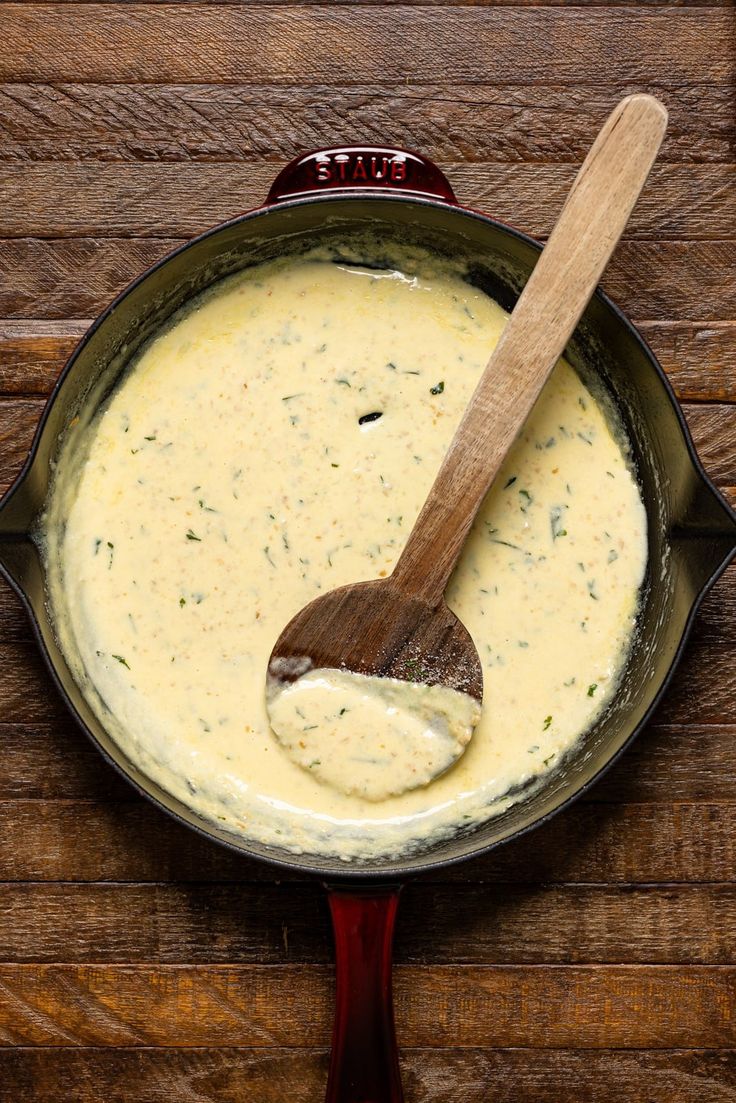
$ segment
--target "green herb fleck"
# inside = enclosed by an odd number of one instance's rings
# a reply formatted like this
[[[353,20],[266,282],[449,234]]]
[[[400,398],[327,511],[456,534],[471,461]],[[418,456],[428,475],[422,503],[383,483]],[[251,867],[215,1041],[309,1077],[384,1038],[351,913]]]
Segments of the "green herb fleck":
[[[180,607],[182,607],[186,604],[186,600],[183,596],[179,598],[179,603]]]
[[[201,538],[196,535],[191,528],[186,531],[186,539],[193,541],[201,542]]]
[[[553,540],[567,535],[567,530],[562,527],[562,519],[564,511],[567,507],[565,506],[554,506],[550,512],[550,523],[552,536]]]
[[[443,393],[445,388],[445,383],[443,380],[434,386],[430,388],[430,393],[433,395],[439,395]]]
[[[598,683],[593,683],[588,686],[587,696],[592,698],[594,695],[598,687]]]
[[[129,664],[123,656],[116,654],[112,654],[112,658],[116,660],[122,665],[123,665],[128,669],[130,669]]]
[[[517,480],[517,476],[511,476],[508,480],[502,489],[507,489],[513,485]]]
[[[350,388],[351,388],[351,384],[347,379],[343,378],[339,378],[334,381],[338,384],[346,386]]]
[[[501,545],[520,552],[525,556],[532,559],[532,553],[511,542],[493,537],[489,537],[491,543]]]
[[[552,715],[548,715],[544,721],[543,729],[544,731],[548,730],[552,723]]]
[[[265,557],[271,566],[275,567],[276,565],[270,554],[270,549],[268,545],[263,549]]]
[[[526,513],[529,507],[533,500],[531,495],[526,489],[522,489],[518,492],[520,497],[524,499],[524,503],[520,507],[522,511]]]

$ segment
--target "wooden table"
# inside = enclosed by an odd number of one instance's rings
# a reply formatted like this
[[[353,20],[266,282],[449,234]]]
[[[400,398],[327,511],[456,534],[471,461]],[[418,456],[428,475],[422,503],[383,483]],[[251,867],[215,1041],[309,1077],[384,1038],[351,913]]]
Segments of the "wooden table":
[[[279,165],[301,149],[350,141],[387,141],[422,149],[445,167],[462,200],[544,236],[592,136],[620,93],[649,89],[666,100],[672,120],[663,155],[604,283],[641,326],[676,386],[705,464],[721,487],[736,488],[736,186],[734,177],[736,21],[728,0],[716,6],[514,4],[197,4],[0,4],[0,473],[6,486],[25,454],[46,393],[87,323],[130,278],[181,240],[261,200]],[[730,572],[707,600],[673,689],[647,733],[591,795],[524,842],[488,858],[420,881],[406,888],[397,939],[397,1015],[408,1100],[514,1103],[723,1103],[736,1100],[736,887],[736,625],[736,574]],[[325,1079],[332,981],[330,932],[321,890],[212,848],[137,799],[74,729],[42,668],[16,599],[3,587],[0,608],[0,1096],[3,1103],[196,1103],[316,1101]]]

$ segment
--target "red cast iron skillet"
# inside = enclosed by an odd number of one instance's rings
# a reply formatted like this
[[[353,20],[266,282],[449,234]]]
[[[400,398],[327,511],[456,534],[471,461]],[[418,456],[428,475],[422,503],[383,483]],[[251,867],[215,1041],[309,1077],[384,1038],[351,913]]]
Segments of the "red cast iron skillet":
[[[147,778],[122,754],[84,700],[56,643],[45,600],[44,568],[32,535],[48,491],[51,466],[62,432],[100,379],[109,394],[126,363],[176,310],[214,281],[237,270],[285,254],[297,254],[321,242],[339,248],[369,232],[375,240],[369,262],[382,265],[382,240],[423,246],[442,256],[468,258],[468,279],[510,310],[541,249],[533,239],[484,215],[458,206],[448,181],[430,161],[402,150],[352,147],[311,153],[293,162],[276,178],[265,206],[214,228],[163,259],[132,283],[94,323],[69,360],[44,410],[28,459],[19,478],[0,503],[0,568],[25,604],[50,673],[72,714],[106,759],[156,805],[209,839],[253,858],[319,877],[328,884],[337,954],[337,1006],[327,1096],[329,1103],[398,1103],[402,1097],[391,1004],[391,943],[399,886],[406,877],[479,855],[540,825],[587,790],[616,759],[644,725],[666,689],[681,655],[698,603],[736,552],[736,517],[704,473],[696,455],[681,411],[659,364],[637,331],[605,295],[596,292],[566,353],[583,376],[595,375],[616,406],[633,446],[633,457],[649,520],[649,564],[637,637],[616,699],[575,750],[542,787],[528,788],[508,810],[478,827],[401,858],[349,864],[315,855],[290,853],[235,836],[206,821]]]

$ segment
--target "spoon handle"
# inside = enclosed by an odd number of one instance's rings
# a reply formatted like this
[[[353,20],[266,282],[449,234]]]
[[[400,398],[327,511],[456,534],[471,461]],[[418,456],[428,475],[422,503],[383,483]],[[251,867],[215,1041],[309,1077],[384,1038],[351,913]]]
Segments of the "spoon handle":
[[[666,129],[668,112],[655,97],[635,94],[622,100],[607,119],[576,177],[560,215],[466,409],[442,465],[390,580],[401,590],[434,605],[439,603],[477,512],[491,484],[577,324],[624,229],[653,164]]]

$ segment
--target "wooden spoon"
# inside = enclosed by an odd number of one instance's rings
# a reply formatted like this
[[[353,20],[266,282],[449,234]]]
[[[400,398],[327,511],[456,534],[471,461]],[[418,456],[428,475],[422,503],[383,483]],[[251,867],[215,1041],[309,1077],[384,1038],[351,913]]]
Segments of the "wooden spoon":
[[[576,178],[558,220],[467,407],[435,481],[394,570],[389,578],[344,586],[317,598],[299,612],[284,629],[270,654],[267,697],[310,670],[327,668],[445,686],[482,700],[483,680],[480,658],[467,630],[445,603],[444,592],[483,499],[576,326],[625,227],[661,144],[667,124],[667,111],[655,97],[636,94],[621,101],[605,123]]]

